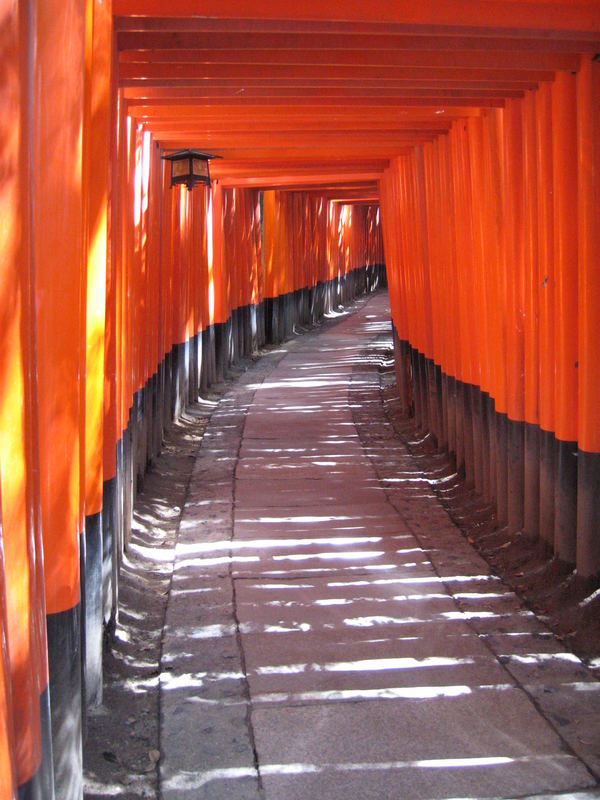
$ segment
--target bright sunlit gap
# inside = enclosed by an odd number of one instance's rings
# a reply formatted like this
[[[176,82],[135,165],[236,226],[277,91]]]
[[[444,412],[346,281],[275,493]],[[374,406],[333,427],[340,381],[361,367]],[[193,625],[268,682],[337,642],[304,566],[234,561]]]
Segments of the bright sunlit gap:
[[[441,686],[389,687],[367,689],[337,689],[318,691],[290,692],[291,693],[277,692],[256,695],[253,699],[256,704],[269,704],[285,702],[301,703],[306,702],[333,702],[383,700],[428,700],[438,698],[454,698],[472,694],[472,688],[465,685]],[[510,684],[508,688],[515,688]]]
[[[382,541],[381,537],[368,536],[358,537],[344,537],[315,537],[308,538],[233,540],[227,539],[214,542],[188,544],[177,544],[177,555],[188,556],[205,553],[213,553],[223,551],[234,551],[248,549],[258,549],[271,550],[279,548],[293,548],[314,545],[328,545],[336,547],[367,543],[377,543]]]
[[[276,776],[299,776],[325,773],[388,772],[411,770],[466,769],[479,769],[505,767],[513,768],[519,764],[529,765],[565,762],[565,767],[572,762],[572,757],[569,753],[559,754],[522,756],[490,755],[428,759],[402,760],[374,762],[339,762],[325,761],[320,763],[302,762],[260,764],[260,774],[265,777]],[[170,790],[188,791],[198,789],[213,783],[232,782],[232,790],[235,782],[249,778],[257,778],[258,772],[253,767],[232,767],[208,770],[203,772],[184,772],[166,778],[163,785]],[[460,800],[475,800],[475,798],[462,794]],[[455,796],[448,800],[458,800]]]
[[[464,658],[428,657],[420,659],[405,657],[397,658],[365,659],[347,662],[331,662],[323,664],[316,663],[258,667],[255,671],[257,675],[292,674],[303,674],[309,672],[369,672],[425,669],[439,667],[450,667],[474,664],[474,658]]]

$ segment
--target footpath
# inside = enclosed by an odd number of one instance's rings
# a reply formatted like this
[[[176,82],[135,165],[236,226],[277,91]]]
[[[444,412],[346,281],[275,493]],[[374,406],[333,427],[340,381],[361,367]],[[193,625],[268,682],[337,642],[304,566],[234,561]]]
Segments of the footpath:
[[[516,798],[587,800],[600,797],[600,682],[489,568],[449,517],[439,499],[455,492],[456,477],[442,460],[421,457],[393,414],[391,336],[387,295],[359,299],[350,310],[244,365],[168,430],[161,456],[146,476],[135,506],[132,534],[121,570],[119,622],[105,649],[103,704],[87,720],[85,800],[317,800],[398,800]]]
[[[600,768],[600,683],[494,575],[453,524],[415,460],[396,436],[381,403],[380,372],[391,347],[388,296],[378,293],[334,325],[311,331],[265,356],[235,382],[211,416],[198,451],[180,521],[162,641],[160,672],[159,796],[165,800],[393,800],[435,798],[597,797]]]

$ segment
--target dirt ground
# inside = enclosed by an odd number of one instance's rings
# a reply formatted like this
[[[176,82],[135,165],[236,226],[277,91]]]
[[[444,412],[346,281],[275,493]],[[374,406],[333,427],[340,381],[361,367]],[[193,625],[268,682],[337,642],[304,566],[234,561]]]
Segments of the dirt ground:
[[[96,800],[117,796],[129,800],[158,797],[159,726],[160,708],[159,679],[163,627],[178,527],[196,453],[210,415],[230,383],[214,387],[209,397],[191,408],[166,436],[163,452],[149,470],[136,502],[132,534],[121,570],[119,619],[115,631],[106,637],[104,663],[104,695],[102,705],[89,713],[84,751],[85,799]],[[564,564],[549,556],[539,544],[519,535],[509,536],[505,528],[499,528],[492,509],[456,477],[443,483],[438,495],[459,528],[503,580],[558,634],[565,644],[600,675],[600,581],[583,581]],[[423,471],[453,476],[453,468],[446,454],[434,452],[427,438],[420,436],[412,421],[401,416],[393,382],[393,371],[382,372],[381,400],[399,438],[408,445]],[[237,374],[252,366],[251,360],[237,368]]]

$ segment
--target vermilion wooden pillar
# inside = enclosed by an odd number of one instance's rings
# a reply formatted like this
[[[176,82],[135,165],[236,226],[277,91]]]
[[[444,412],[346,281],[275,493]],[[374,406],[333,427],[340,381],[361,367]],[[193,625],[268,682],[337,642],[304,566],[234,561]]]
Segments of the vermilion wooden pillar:
[[[85,320],[82,288],[84,279],[82,221],[82,197],[80,145],[83,115],[85,7],[79,0],[41,0],[35,3],[35,40],[36,44],[33,155],[33,258],[35,282],[38,381],[43,390],[38,393],[41,506],[44,551],[52,725],[56,790],[58,796],[67,800],[80,798],[82,790],[81,721],[81,621],[79,539],[81,531],[81,442],[83,413],[80,377],[85,371]],[[69,48],[58,47],[56,43],[69,41]]]
[[[118,184],[118,147],[117,132],[119,117],[117,91],[112,91],[110,96],[109,139],[109,167],[108,184],[109,202],[107,206],[107,252],[105,298],[104,341],[103,424],[103,516],[102,521],[103,559],[103,617],[105,624],[116,617],[118,601],[118,569],[120,558],[120,518],[118,480],[118,452],[121,435],[117,391],[117,314],[119,199]],[[111,40],[111,62],[109,66],[111,73],[115,74],[117,57],[116,48],[112,48],[113,33]]]
[[[538,244],[538,181],[537,162],[536,101],[534,92],[527,92],[524,101],[524,123],[523,138],[525,203],[524,208],[524,228],[525,232],[524,255],[524,406],[525,429],[524,434],[524,504],[523,529],[530,538],[535,539],[539,536],[540,482],[539,376],[539,313],[540,291]]]
[[[575,565],[576,557],[577,455],[578,370],[578,325],[577,314],[578,292],[578,229],[576,211],[578,207],[577,178],[577,123],[576,78],[573,74],[561,72],[557,74],[552,90],[553,194],[554,221],[555,313],[555,432],[556,438],[554,548],[560,559]]]
[[[2,507],[0,498],[0,774],[2,778],[0,785],[0,800],[17,800],[17,770],[14,739],[15,733],[13,707],[13,693],[8,652],[8,622],[6,614],[6,604],[5,600],[7,587],[4,566],[4,559],[2,535]]]
[[[600,227],[598,223],[598,210],[600,206],[600,63],[585,57],[577,81],[578,144],[578,230],[579,234],[578,267],[579,306],[578,323],[578,406],[579,429],[578,444],[578,488],[576,565],[578,573],[583,576],[597,575],[600,571],[600,361],[597,353],[600,336]]]
[[[485,204],[479,202],[478,198],[486,196],[484,182],[483,133],[484,120],[480,117],[468,119],[470,175],[471,179],[473,252],[474,266],[473,282],[474,286],[473,304],[478,310],[477,316],[478,356],[478,383],[472,387],[475,454],[475,488],[486,500],[490,500],[490,434],[489,423],[490,361],[489,324],[487,293],[487,265],[485,215]]]
[[[443,246],[444,268],[444,279],[446,290],[444,333],[446,354],[445,369],[447,374],[446,387],[446,406],[448,445],[451,457],[457,459],[458,448],[457,437],[457,402],[456,391],[460,352],[460,331],[456,321],[458,310],[456,265],[457,264],[456,229],[455,219],[456,215],[451,176],[451,144],[448,136],[439,142],[440,172],[440,200],[442,208],[444,239]]]
[[[539,338],[539,367],[540,483],[539,536],[549,549],[554,547],[554,506],[555,484],[554,478],[555,446],[555,407],[554,384],[555,379],[554,352],[555,330],[554,322],[555,310],[555,274],[553,192],[552,122],[551,84],[542,82],[535,96],[536,110],[537,199],[539,316],[538,320]]]
[[[38,388],[32,247],[32,194],[30,164],[33,150],[34,120],[32,111],[35,70],[35,26],[29,5],[5,4],[0,6],[3,35],[0,44],[0,59],[4,68],[4,80],[0,82],[0,164],[1,181],[0,204],[0,366],[0,450],[1,538],[0,545],[6,576],[6,614],[1,658],[5,668],[2,702],[5,738],[0,748],[6,772],[1,772],[4,795],[12,799],[17,788],[21,796],[54,798],[50,728],[43,560],[40,519],[39,444],[36,401]]]
[[[495,310],[494,319],[494,366],[495,384],[494,405],[496,508],[498,521],[502,524],[508,524],[509,518],[508,430],[509,392],[509,376],[507,360],[508,338],[504,317],[507,307],[507,286],[504,279],[506,244],[506,227],[509,223],[506,219],[505,189],[504,112],[498,109],[491,113],[489,119],[489,138],[488,143],[490,200],[495,216],[493,243],[490,265],[492,277],[492,304]]]
[[[511,532],[522,530],[524,516],[524,317],[525,307],[524,230],[523,121],[521,100],[507,100],[504,117],[505,205],[504,219],[506,304],[505,309],[506,326],[507,398],[508,427],[507,432],[508,477],[508,525]]]
[[[110,0],[93,0],[86,36],[86,77],[84,131],[84,175],[86,183],[83,187],[86,211],[84,225],[87,282],[86,291],[85,458],[85,697],[87,704],[100,704],[102,695],[103,584],[110,582],[112,549],[103,547],[102,522],[104,472],[103,467],[104,378],[106,273],[108,250],[108,203],[111,106],[112,17]]]

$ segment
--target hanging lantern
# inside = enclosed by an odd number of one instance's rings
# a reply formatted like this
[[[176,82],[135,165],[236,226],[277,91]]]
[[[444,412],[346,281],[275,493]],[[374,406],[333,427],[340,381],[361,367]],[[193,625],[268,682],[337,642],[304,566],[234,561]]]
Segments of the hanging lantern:
[[[219,157],[193,149],[186,149],[166,155],[162,158],[171,162],[171,181],[170,186],[181,184],[185,184],[190,191],[196,183],[202,183],[210,187],[211,183],[209,171],[209,160]]]

